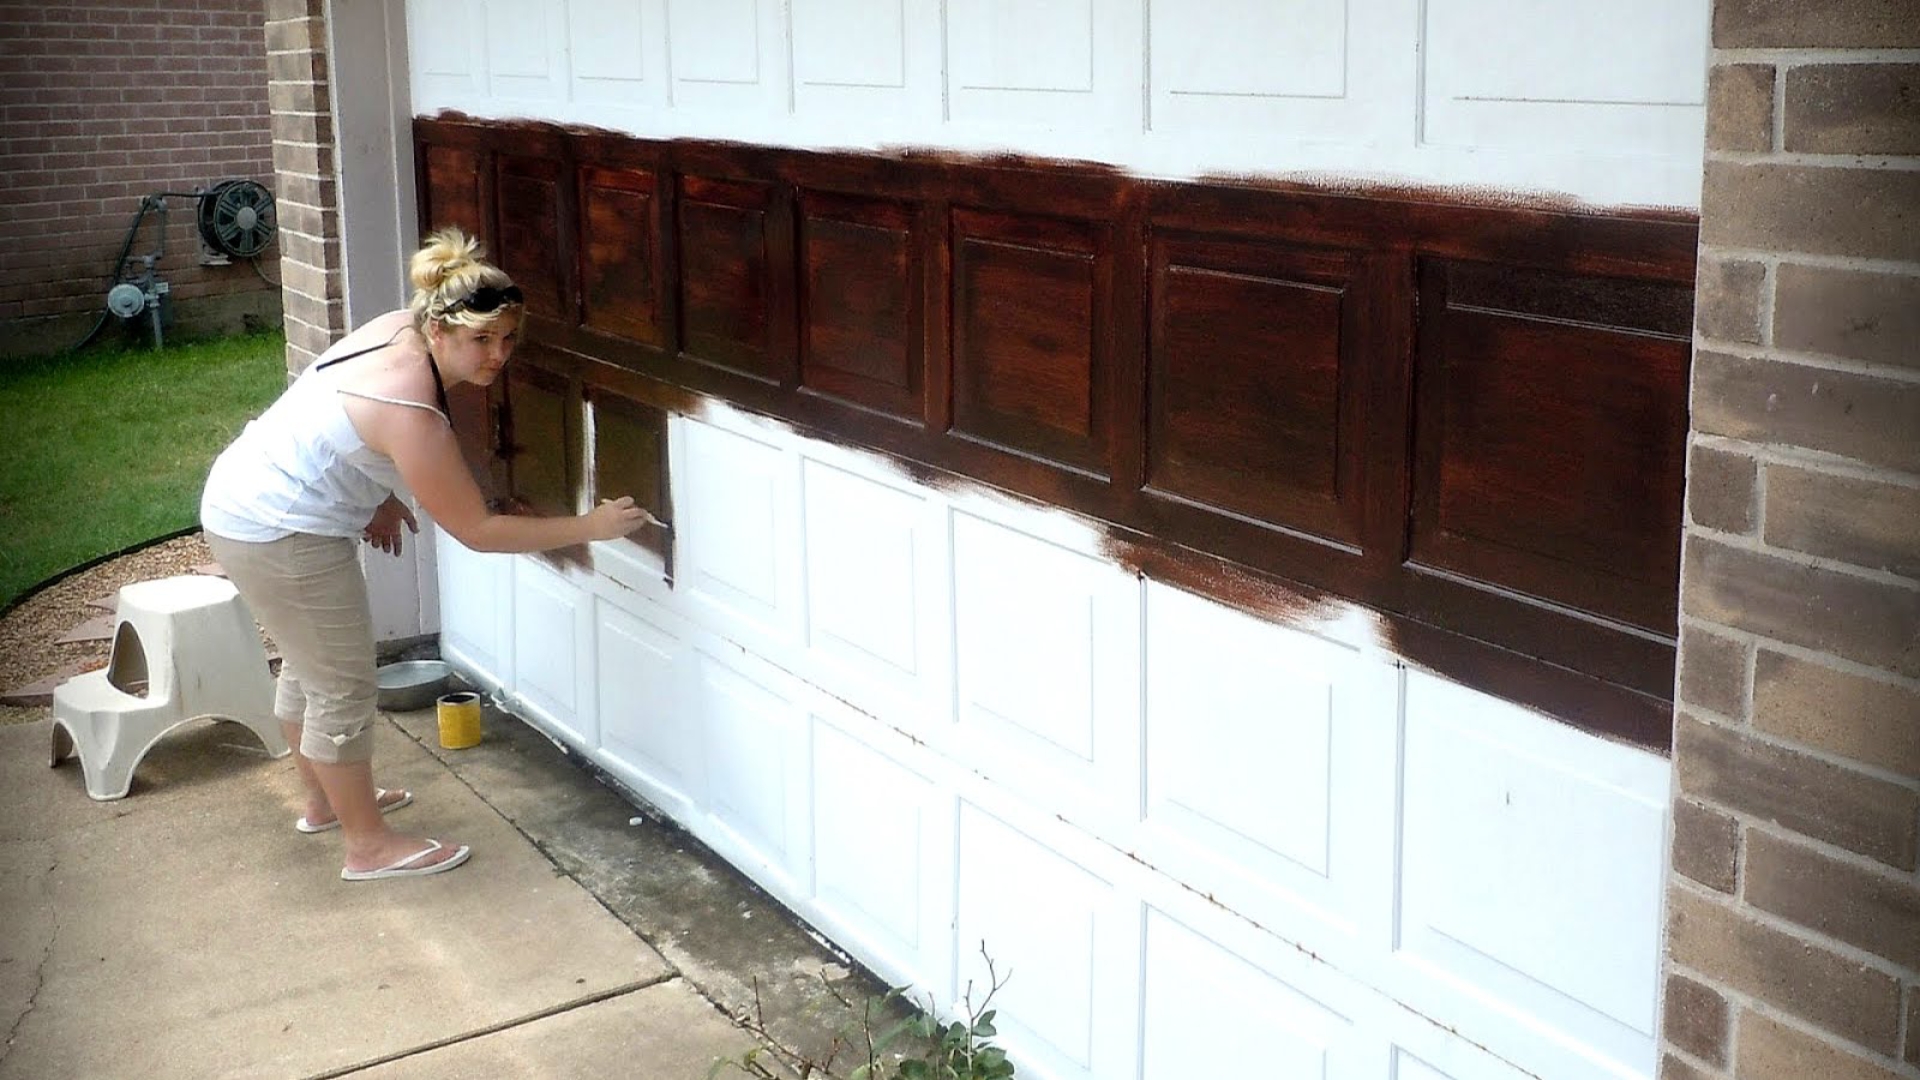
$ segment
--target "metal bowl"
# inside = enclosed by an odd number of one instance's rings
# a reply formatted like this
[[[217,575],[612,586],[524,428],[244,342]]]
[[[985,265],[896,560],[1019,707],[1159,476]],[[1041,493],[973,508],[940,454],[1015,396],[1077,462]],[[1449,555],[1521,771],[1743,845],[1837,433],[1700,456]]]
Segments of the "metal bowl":
[[[388,711],[412,711],[433,706],[438,697],[448,692],[452,671],[446,662],[435,660],[414,660],[387,664],[377,669],[378,707]]]

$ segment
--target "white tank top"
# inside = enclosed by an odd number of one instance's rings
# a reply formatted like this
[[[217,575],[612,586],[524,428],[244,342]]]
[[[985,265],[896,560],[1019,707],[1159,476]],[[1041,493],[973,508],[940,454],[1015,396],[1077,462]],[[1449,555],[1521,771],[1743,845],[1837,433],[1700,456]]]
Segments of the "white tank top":
[[[401,483],[393,460],[365,445],[346,411],[343,394],[426,410],[447,419],[442,410],[420,403],[341,389],[342,365],[324,358],[299,376],[267,411],[251,422],[214,462],[201,501],[201,524],[207,532],[242,542],[268,542],[296,533],[359,538],[376,509]]]

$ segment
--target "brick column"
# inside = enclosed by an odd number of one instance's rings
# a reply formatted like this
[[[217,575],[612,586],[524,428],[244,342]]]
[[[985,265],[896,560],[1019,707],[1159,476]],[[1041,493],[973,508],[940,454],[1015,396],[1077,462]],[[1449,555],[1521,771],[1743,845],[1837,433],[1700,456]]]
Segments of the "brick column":
[[[270,103],[278,217],[287,369],[297,375],[346,330],[338,182],[328,62],[325,0],[268,0],[266,29]]]
[[[1669,893],[1663,1080],[1887,1080],[1920,1077],[1920,419],[1920,4],[1910,0],[1715,0],[1683,572],[1675,763],[1677,790]]]

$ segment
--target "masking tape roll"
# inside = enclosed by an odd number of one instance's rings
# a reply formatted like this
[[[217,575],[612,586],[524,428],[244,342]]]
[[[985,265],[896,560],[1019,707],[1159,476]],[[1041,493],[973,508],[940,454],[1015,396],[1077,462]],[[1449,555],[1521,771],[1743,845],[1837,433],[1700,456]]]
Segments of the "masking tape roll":
[[[482,739],[480,696],[472,692],[458,692],[440,697],[436,703],[440,745],[446,749],[463,749],[477,745]]]

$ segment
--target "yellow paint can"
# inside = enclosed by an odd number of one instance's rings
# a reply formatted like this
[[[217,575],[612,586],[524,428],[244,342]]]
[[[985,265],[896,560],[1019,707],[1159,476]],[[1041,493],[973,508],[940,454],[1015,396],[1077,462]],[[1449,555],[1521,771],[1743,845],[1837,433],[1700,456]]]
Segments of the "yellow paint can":
[[[440,745],[446,749],[463,749],[478,745],[482,738],[480,696],[473,692],[458,692],[441,696],[436,702]]]

